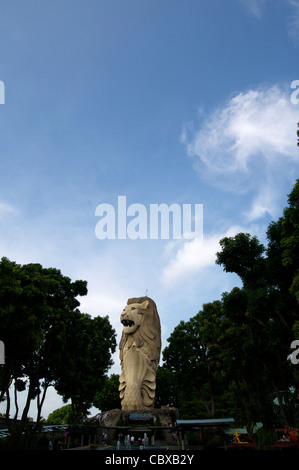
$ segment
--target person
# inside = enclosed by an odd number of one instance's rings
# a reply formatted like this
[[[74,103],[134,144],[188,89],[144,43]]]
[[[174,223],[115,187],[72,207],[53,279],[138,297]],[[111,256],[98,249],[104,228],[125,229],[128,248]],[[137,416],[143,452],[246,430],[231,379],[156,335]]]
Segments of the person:
[[[57,443],[57,450],[62,450],[62,446],[63,444],[61,440],[60,439]]]
[[[51,439],[49,442],[49,450],[53,450],[53,443]]]
[[[103,445],[103,442],[105,446],[107,443],[107,433],[103,433],[102,442]]]
[[[131,445],[134,445],[134,437],[132,434],[131,439]]]

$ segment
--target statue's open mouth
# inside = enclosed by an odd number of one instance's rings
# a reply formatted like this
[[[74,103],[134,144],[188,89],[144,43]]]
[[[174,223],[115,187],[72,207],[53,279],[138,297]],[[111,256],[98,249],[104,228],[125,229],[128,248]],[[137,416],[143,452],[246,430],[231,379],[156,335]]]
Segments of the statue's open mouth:
[[[130,320],[122,320],[122,324],[126,327],[127,326],[131,327],[132,326],[135,324],[134,321]]]

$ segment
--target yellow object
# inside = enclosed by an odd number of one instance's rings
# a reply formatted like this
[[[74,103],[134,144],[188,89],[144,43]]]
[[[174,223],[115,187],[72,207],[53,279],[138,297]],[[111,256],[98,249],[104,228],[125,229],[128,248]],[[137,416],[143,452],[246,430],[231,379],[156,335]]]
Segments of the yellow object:
[[[234,442],[240,443],[240,441],[239,436],[241,435],[237,432],[237,428],[236,431],[236,432],[234,436]]]

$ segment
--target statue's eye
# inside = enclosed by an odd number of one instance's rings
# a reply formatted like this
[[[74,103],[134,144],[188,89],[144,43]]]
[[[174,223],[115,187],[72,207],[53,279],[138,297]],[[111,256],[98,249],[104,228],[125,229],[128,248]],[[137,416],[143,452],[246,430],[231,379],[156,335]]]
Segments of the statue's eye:
[[[137,308],[133,307],[132,306],[131,310],[135,310]]]

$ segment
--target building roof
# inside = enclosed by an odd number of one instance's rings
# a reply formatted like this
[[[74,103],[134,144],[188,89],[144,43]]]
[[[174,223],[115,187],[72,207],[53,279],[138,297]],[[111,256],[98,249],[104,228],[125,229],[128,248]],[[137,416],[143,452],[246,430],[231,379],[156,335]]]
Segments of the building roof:
[[[185,427],[185,428],[189,427],[189,428],[193,427],[197,427],[223,425],[227,425],[234,422],[234,418],[220,418],[218,419],[197,419],[181,420],[177,420],[176,422],[176,426],[179,427]]]

